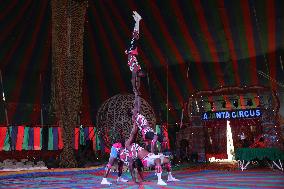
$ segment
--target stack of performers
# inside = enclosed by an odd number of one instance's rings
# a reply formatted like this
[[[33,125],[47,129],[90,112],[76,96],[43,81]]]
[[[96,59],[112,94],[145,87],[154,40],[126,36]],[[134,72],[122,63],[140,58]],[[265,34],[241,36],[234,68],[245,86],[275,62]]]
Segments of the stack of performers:
[[[132,38],[130,46],[125,52],[128,56],[128,64],[130,69],[132,73],[132,77],[131,82],[133,87],[133,91],[135,95],[133,114],[132,117],[133,127],[129,137],[125,142],[122,140],[112,145],[109,161],[106,167],[106,171],[103,179],[100,184],[111,184],[107,179],[110,169],[114,162],[118,159],[118,168],[119,172],[117,181],[128,182],[121,177],[122,173],[122,168],[124,163],[129,166],[129,168],[133,181],[137,182],[133,172],[134,168],[137,168],[139,174],[142,180],[144,179],[141,167],[139,164],[140,161],[144,167],[150,167],[155,166],[156,174],[158,178],[157,185],[168,185],[162,179],[162,164],[166,167],[168,174],[167,182],[174,181],[180,181],[173,177],[171,173],[171,166],[169,158],[162,154],[156,155],[154,153],[154,148],[158,139],[161,142],[163,142],[163,137],[157,135],[149,125],[146,119],[140,112],[141,103],[139,90],[140,84],[140,77],[143,77],[144,74],[142,73],[141,68],[137,60],[138,51],[137,50],[137,41],[139,37],[139,23],[142,18],[136,11],[133,11],[133,16],[135,23],[134,30],[132,34]],[[138,127],[142,135],[144,140],[151,140],[151,153],[146,150],[138,144],[134,142],[136,138],[138,131]]]
[[[141,17],[136,11],[133,11],[133,17],[135,21],[135,24],[134,29],[132,33],[132,37],[131,42],[129,47],[125,52],[128,56],[128,65],[132,73],[131,84],[132,82],[133,91],[135,95],[134,105],[134,109],[132,111],[132,121],[136,123],[143,137],[144,141],[149,140],[151,140],[151,153],[154,153],[156,145],[157,140],[161,143],[166,141],[162,135],[158,135],[154,131],[149,125],[145,117],[141,114],[140,113],[141,102],[140,95],[141,95],[139,90],[140,86],[140,77],[143,77],[144,75],[139,64],[136,56],[138,55],[137,45],[137,41],[139,38],[139,23],[142,18]]]

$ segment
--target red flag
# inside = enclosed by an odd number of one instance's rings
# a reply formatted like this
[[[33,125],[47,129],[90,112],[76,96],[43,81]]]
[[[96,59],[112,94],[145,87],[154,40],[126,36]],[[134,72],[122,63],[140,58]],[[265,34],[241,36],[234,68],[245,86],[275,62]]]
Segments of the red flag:
[[[24,137],[24,126],[18,126],[17,139],[16,146],[16,150],[22,150],[23,139]]]
[[[61,127],[58,127],[58,141],[59,139],[58,145],[58,149],[62,149],[63,147],[63,143],[62,136]]]
[[[40,150],[40,142],[41,138],[40,127],[34,127],[34,150]]]
[[[3,149],[4,144],[6,136],[7,131],[7,127],[4,127],[0,126],[0,151],[4,150]]]
[[[75,142],[74,140],[75,149],[78,150],[78,146],[79,136],[80,133],[79,130],[80,132],[79,128],[75,128],[75,137],[74,138]]]

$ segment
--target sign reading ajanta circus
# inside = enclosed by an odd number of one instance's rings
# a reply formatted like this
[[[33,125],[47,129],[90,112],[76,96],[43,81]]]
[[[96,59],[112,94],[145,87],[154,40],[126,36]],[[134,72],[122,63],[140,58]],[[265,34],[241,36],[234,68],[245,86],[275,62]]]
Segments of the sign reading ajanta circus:
[[[249,118],[256,118],[261,116],[261,110],[259,109],[247,109],[243,110],[239,110],[225,111],[207,112],[203,113],[201,119],[204,120],[228,119],[232,119]]]

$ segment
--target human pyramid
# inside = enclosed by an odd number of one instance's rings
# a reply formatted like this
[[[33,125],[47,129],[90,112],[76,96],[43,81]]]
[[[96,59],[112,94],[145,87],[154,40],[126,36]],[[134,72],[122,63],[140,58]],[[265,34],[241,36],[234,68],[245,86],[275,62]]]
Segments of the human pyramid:
[[[134,168],[137,168],[140,178],[144,181],[142,170],[139,162],[143,162],[142,163],[144,167],[151,167],[155,166],[155,171],[158,178],[157,185],[167,185],[167,183],[163,181],[162,176],[162,165],[165,167],[168,173],[168,182],[175,181],[180,181],[173,177],[171,171],[171,165],[170,161],[168,157],[162,154],[155,155],[154,150],[158,139],[161,143],[163,141],[163,137],[154,132],[154,130],[150,127],[146,118],[140,112],[141,103],[139,87],[140,87],[140,77],[143,77],[144,75],[138,62],[137,57],[138,53],[137,48],[137,41],[139,38],[139,23],[142,19],[140,15],[135,11],[133,11],[133,17],[135,21],[134,29],[132,33],[132,37],[131,42],[129,48],[125,52],[128,57],[128,65],[132,74],[131,81],[135,98],[134,103],[134,107],[132,111],[132,117],[133,127],[128,139],[126,141],[122,138],[117,141],[117,143],[113,144],[111,149],[109,161],[107,165],[104,177],[100,183],[109,185],[113,184],[106,179],[110,171],[111,167],[116,160],[118,163],[118,175],[117,182],[127,182],[128,180],[121,178],[123,165],[124,164],[128,165],[133,181],[136,182],[136,180],[134,172]],[[138,144],[135,143],[138,131],[139,130],[142,135],[144,140],[151,140],[151,152],[149,152]]]

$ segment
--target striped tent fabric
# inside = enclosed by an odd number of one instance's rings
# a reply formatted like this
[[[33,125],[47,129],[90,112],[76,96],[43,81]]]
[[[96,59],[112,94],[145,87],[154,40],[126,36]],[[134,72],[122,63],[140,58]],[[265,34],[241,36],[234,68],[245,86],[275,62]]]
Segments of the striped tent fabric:
[[[284,0],[246,0],[240,1],[218,0],[189,0],[137,1],[122,0],[120,1],[89,1],[85,24],[84,47],[84,61],[83,106],[86,111],[83,116],[86,122],[95,123],[95,114],[105,100],[119,93],[131,93],[132,89],[126,57],[124,51],[127,46],[133,25],[131,14],[132,10],[137,10],[142,17],[139,44],[139,61],[143,69],[147,74],[147,78],[141,79],[141,93],[145,99],[150,101],[156,109],[161,110],[164,116],[167,111],[170,124],[179,120],[182,105],[192,93],[202,90],[212,90],[220,87],[260,85],[270,87],[274,90],[281,90],[280,96],[283,100],[284,73],[284,39],[284,19]],[[1,13],[2,27],[1,36],[0,59],[6,98],[7,102],[18,102],[8,110],[8,117],[11,123],[26,122],[40,117],[40,111],[33,111],[33,105],[23,111],[23,101],[32,104],[48,103],[50,91],[52,56],[51,50],[52,40],[51,26],[52,22],[51,6],[49,1],[19,1],[12,0],[3,2],[3,7],[8,7]]]

